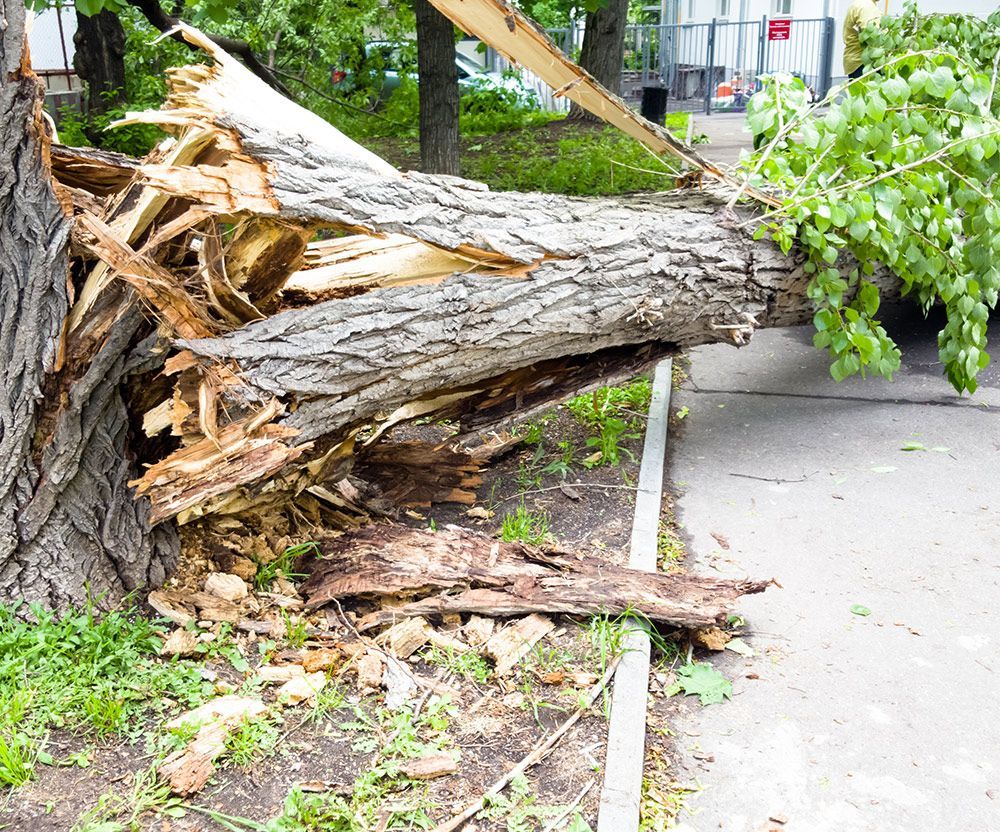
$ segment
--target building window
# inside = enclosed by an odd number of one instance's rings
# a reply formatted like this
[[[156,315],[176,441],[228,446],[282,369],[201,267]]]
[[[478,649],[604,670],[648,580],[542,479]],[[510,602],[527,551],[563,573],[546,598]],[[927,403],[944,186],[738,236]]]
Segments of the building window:
[[[696,15],[696,0],[688,0],[688,11],[687,16],[688,20],[693,20]]]
[[[731,0],[717,0],[717,17],[722,18],[728,18],[730,15]]]
[[[793,13],[793,8],[794,4],[793,0],[773,0],[773,15],[784,15],[791,16]]]

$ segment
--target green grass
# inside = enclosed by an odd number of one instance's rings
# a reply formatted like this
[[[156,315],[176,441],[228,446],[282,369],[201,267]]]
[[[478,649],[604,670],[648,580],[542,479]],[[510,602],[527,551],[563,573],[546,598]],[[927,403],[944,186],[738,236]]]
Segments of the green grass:
[[[492,672],[489,663],[474,651],[458,652],[452,649],[442,649],[438,647],[432,647],[421,654],[422,658],[430,664],[447,669],[450,672],[467,680],[473,680],[480,684],[484,684],[490,679]]]
[[[98,738],[120,733],[133,740],[144,731],[147,717],[163,712],[173,705],[193,708],[211,692],[194,662],[158,658],[162,631],[160,625],[141,617],[133,607],[100,615],[92,604],[60,616],[37,607],[0,606],[0,782],[17,787],[30,778],[37,763],[51,761],[44,749],[46,733],[60,727]],[[29,611],[33,622],[18,617]]]
[[[273,753],[279,741],[280,733],[274,718],[266,715],[245,719],[230,733],[225,742],[225,747],[231,761],[236,766],[246,769],[259,760]]]
[[[501,528],[501,539],[505,542],[519,541],[532,545],[540,545],[551,539],[551,535],[548,515],[543,512],[537,512],[529,511],[522,502],[517,507],[515,512],[507,515],[503,518]]]
[[[622,386],[601,388],[591,393],[580,395],[567,402],[565,406],[580,424],[588,428],[591,434],[586,443],[591,452],[584,461],[584,465],[589,468],[605,465],[618,465],[624,455],[635,461],[635,455],[622,445],[622,441],[640,439],[643,420],[648,411],[652,394],[651,381],[647,378],[642,377]]]
[[[293,565],[297,559],[309,553],[320,555],[319,545],[314,542],[306,542],[289,547],[275,559],[266,563],[258,562],[257,570],[254,577],[254,589],[265,592],[270,590],[274,582],[279,576],[293,582],[306,576],[302,573],[295,572]]]
[[[661,191],[673,189],[677,171],[673,163],[657,158],[636,141],[610,126],[601,129],[567,126],[556,139],[546,134],[546,128],[514,130],[483,141],[467,143],[461,165],[462,176],[484,182],[494,190],[533,191],[585,196],[610,195],[642,191]],[[687,114],[671,115],[668,127],[686,128]]]

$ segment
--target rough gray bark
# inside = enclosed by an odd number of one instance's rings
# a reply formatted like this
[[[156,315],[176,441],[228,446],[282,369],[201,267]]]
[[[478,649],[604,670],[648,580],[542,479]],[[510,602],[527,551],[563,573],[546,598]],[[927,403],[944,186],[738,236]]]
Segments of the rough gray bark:
[[[23,599],[53,606],[84,600],[87,591],[114,599],[139,585],[160,582],[177,553],[176,535],[169,528],[150,531],[146,518],[148,505],[134,502],[126,483],[135,473],[127,449],[128,416],[119,393],[119,382],[142,357],[130,358],[131,344],[142,320],[135,310],[125,310],[93,362],[75,375],[72,367],[55,376],[61,333],[68,306],[67,296],[69,220],[53,191],[40,112],[41,86],[23,63],[24,6],[20,0],[0,0],[0,186],[0,399],[0,598],[6,601]]]
[[[620,95],[622,70],[624,57],[624,35],[628,12],[629,0],[608,0],[606,5],[586,15],[586,24],[579,64],[582,69],[588,72],[604,87],[615,95]],[[569,118],[599,122],[600,118],[584,109],[574,102],[570,108]]]
[[[300,440],[312,439],[435,391],[470,385],[537,362],[630,344],[665,343],[681,346],[747,337],[755,327],[805,321],[813,313],[803,290],[807,280],[795,258],[786,258],[770,244],[753,242],[719,204],[691,193],[622,201],[573,199],[540,194],[494,193],[458,179],[444,182],[419,175],[396,179],[335,176],[331,168],[309,169],[313,191],[305,193],[283,164],[272,184],[284,212],[378,230],[408,233],[452,250],[471,245],[534,266],[525,278],[458,273],[441,284],[396,287],[280,313],[219,338],[185,343],[199,355],[236,360],[251,383],[298,406],[286,423],[303,431]]]
[[[418,56],[419,98],[419,129],[422,170],[426,173],[459,175],[459,97],[454,25],[426,0],[414,0]]]

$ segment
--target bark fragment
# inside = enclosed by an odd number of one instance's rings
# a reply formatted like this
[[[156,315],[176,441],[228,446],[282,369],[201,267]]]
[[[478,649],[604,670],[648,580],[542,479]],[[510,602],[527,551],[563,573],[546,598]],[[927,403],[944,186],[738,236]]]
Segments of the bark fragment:
[[[544,551],[518,543],[502,543],[476,533],[451,527],[437,532],[385,525],[372,525],[322,543],[323,555],[300,590],[309,608],[317,608],[332,600],[351,597],[421,599],[375,611],[358,622],[362,630],[405,617],[467,612],[493,616],[510,616],[533,613],[600,614],[616,615],[630,609],[646,615],[650,620],[687,628],[703,627],[724,621],[739,596],[763,591],[768,584],[762,581],[734,581],[687,575],[670,575],[642,572],[612,565],[600,559],[555,551]]]

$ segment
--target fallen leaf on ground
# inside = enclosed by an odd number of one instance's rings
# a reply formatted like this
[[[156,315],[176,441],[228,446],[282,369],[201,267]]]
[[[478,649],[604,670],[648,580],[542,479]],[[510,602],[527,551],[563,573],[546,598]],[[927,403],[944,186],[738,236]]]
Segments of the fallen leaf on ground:
[[[715,539],[719,545],[723,550],[730,550],[730,544],[727,538],[723,535],[717,532],[710,532],[711,537]]]
[[[756,655],[755,651],[741,638],[731,638],[730,641],[726,643],[725,648],[730,650],[744,657],[751,658]]]
[[[731,638],[729,634],[717,627],[709,627],[695,631],[694,636],[694,641],[712,651],[720,651],[724,649]]]
[[[867,607],[863,605],[859,604],[855,604],[850,607],[850,612],[856,615],[861,616],[871,616],[871,610]]]
[[[732,683],[710,664],[706,663],[697,663],[683,666],[677,669],[677,680],[669,692],[670,696],[678,692],[682,692],[686,695],[698,695],[702,705],[718,704],[723,702],[725,698],[732,698]]]

